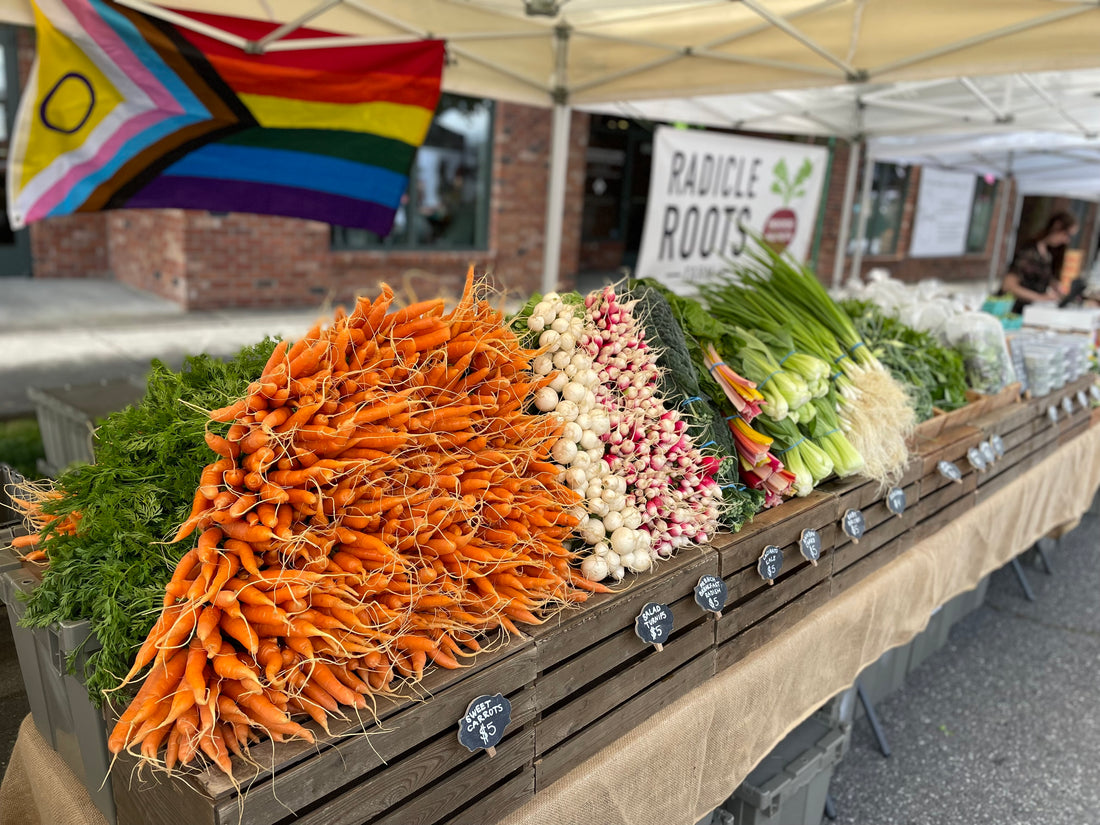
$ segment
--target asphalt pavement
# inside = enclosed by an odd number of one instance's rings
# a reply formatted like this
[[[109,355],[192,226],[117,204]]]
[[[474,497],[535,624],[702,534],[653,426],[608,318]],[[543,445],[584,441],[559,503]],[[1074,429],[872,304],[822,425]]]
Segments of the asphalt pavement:
[[[876,707],[893,755],[881,757],[866,719],[856,720],[850,749],[834,775],[831,789],[838,811],[837,825],[1098,825],[1100,819],[1100,512],[1097,501],[1078,527],[1049,550],[1054,575],[1025,565],[1037,601],[1027,602],[1010,567],[1001,568],[992,577],[985,604],[953,627],[948,644],[911,674],[904,687]]]

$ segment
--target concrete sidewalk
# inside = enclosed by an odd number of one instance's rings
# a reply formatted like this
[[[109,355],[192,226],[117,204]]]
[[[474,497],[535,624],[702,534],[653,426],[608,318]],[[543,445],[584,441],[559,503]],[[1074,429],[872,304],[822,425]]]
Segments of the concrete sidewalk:
[[[33,406],[27,398],[27,388],[71,386],[144,375],[153,357],[177,367],[186,355],[202,353],[225,357],[269,334],[295,339],[319,319],[331,317],[331,307],[285,310],[238,310],[187,312],[174,303],[109,280],[44,280],[0,278],[0,419],[33,414]]]

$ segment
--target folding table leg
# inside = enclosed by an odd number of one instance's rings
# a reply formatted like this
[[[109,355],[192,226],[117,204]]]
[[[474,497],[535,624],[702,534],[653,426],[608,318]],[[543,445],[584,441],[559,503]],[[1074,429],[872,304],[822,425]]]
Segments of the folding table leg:
[[[890,757],[891,751],[873,706],[863,689],[861,684],[857,680],[856,685],[858,696],[863,706],[879,748],[884,757]]]
[[[1035,542],[1034,547],[1041,559],[1044,568],[1047,575],[1053,575],[1053,569],[1050,563],[1049,557],[1047,555],[1040,542]]]
[[[1029,601],[1035,601],[1035,597],[1024,571],[1019,561],[1018,557],[1012,559],[1011,564],[1026,598]]]

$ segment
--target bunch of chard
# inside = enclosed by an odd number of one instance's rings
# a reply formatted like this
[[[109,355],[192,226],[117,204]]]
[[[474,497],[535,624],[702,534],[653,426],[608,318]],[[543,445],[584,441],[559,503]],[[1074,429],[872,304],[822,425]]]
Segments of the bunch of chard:
[[[707,542],[717,527],[721,492],[715,479],[720,461],[715,457],[704,456],[693,442],[678,411],[666,409],[656,391],[660,375],[656,362],[657,353],[646,344],[644,332],[631,313],[632,304],[622,302],[611,286],[586,296],[588,331],[580,341],[593,358],[593,366],[601,380],[596,390],[597,403],[610,413],[611,430],[602,437],[606,446],[605,459],[614,475],[626,479],[628,503],[642,514],[641,528],[648,535],[652,556],[665,557],[690,542]]]

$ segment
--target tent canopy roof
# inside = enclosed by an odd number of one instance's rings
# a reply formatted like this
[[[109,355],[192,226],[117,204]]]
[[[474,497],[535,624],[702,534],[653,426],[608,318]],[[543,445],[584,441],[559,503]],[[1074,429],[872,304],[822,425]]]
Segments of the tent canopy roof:
[[[358,36],[356,42],[394,41],[427,37],[447,39],[450,60],[444,86],[454,91],[541,105],[564,101],[576,105],[661,98],[836,86],[848,82],[884,83],[1012,72],[1032,72],[1100,66],[1100,8],[1094,0],[923,0],[920,4],[883,0],[498,0],[174,0],[156,4],[142,0],[121,0],[125,5],[169,17],[165,6],[280,21],[289,25],[262,44],[271,50],[299,47],[308,41],[285,41],[278,38],[300,25]],[[3,0],[0,20],[31,23],[28,0]]]

